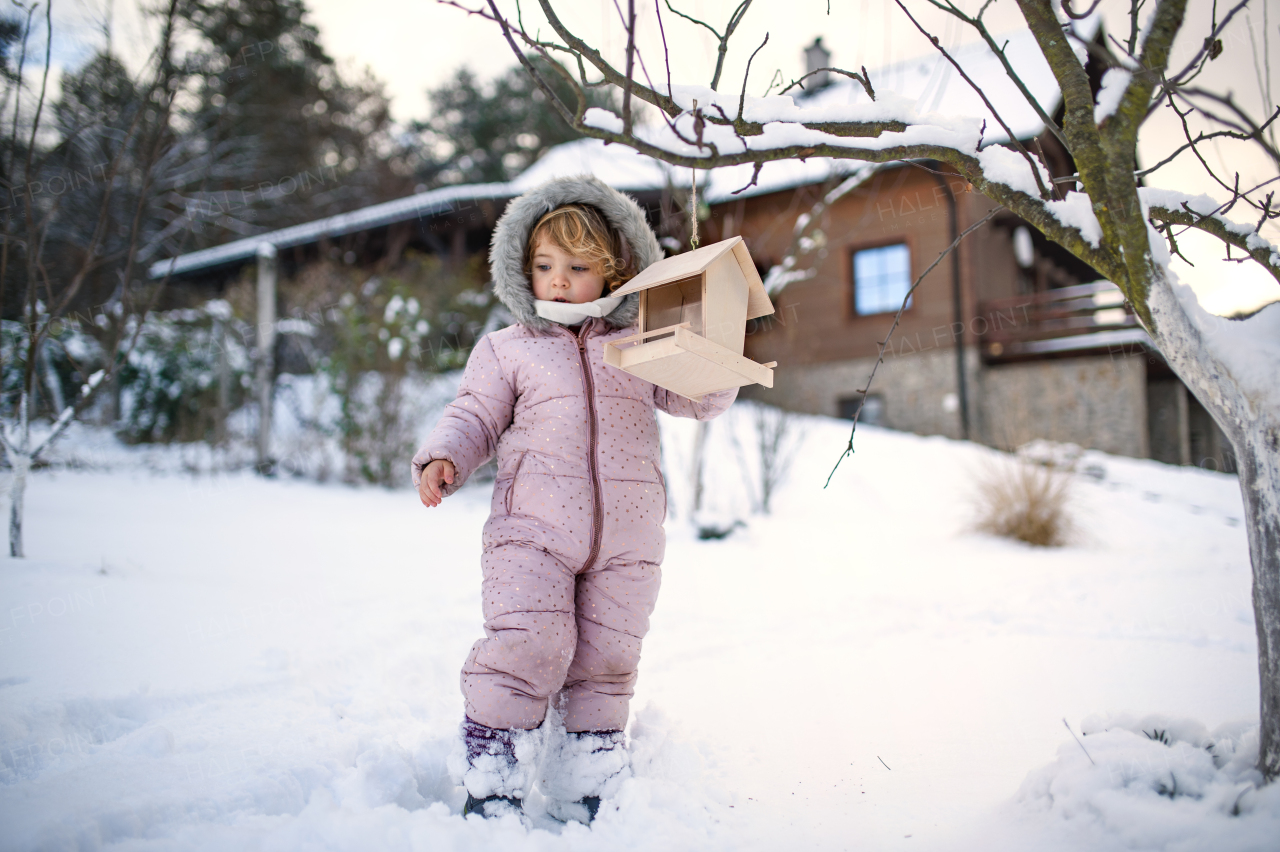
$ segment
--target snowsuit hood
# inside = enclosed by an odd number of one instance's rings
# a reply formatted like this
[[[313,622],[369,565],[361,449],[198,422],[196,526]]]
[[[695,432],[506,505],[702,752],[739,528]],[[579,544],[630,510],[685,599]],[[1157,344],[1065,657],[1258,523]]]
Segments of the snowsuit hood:
[[[519,324],[543,332],[555,324],[537,314],[531,283],[524,270],[525,251],[531,231],[543,215],[558,207],[572,203],[591,205],[601,212],[609,224],[623,239],[629,248],[637,273],[663,257],[663,252],[642,208],[630,197],[610,187],[594,176],[585,175],[554,179],[514,199],[499,220],[493,234],[489,256],[495,295]],[[603,320],[610,329],[630,327],[638,318],[638,294],[631,294]]]

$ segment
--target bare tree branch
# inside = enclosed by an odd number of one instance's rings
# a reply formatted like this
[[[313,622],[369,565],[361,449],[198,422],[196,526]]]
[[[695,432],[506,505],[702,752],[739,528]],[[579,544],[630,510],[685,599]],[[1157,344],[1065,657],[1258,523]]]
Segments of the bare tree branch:
[[[1083,13],[1077,13],[1072,9],[1070,0],[1062,0],[1061,7],[1070,19],[1079,20],[1087,18],[1093,14],[1100,5],[1103,0],[1095,0],[1089,8]]]
[[[1239,192],[1238,183],[1240,174],[1236,173],[1236,185],[1228,184],[1219,177],[1202,155],[1197,144],[1191,137],[1191,132],[1186,119],[1188,113],[1181,113],[1172,102],[1172,96],[1169,97],[1169,105],[1180,119],[1185,137],[1188,141],[1184,149],[1188,146],[1202,166],[1211,178],[1231,194],[1230,207],[1239,201],[1243,201],[1246,205],[1258,208],[1258,204],[1249,197],[1253,190],[1243,193]]]
[[[856,81],[861,84],[871,100],[877,99],[865,66],[863,66],[860,74],[833,67],[824,67],[807,73],[797,80],[792,81],[787,87],[781,90],[778,94],[784,94],[791,89],[798,86],[803,90],[803,81],[815,75],[827,72],[839,74]]]
[[[758,178],[762,167],[762,163],[755,163],[753,167],[753,172],[749,182],[738,190],[735,190],[730,194],[737,195],[752,187],[757,185]]]
[[[1133,72],[1114,114],[1106,121],[1106,128],[1102,132],[1105,145],[1132,149],[1136,144],[1138,129],[1146,118],[1155,93],[1164,76],[1174,40],[1184,21],[1186,0],[1162,0],[1157,5],[1138,59],[1138,69]]]
[[[769,33],[766,34],[761,44],[749,57],[743,79],[736,120],[742,121],[746,92],[751,65],[755,57],[764,46],[768,43]]]
[[[625,23],[627,35],[626,58],[626,85],[624,86],[622,112],[624,133],[630,133],[632,125],[631,102],[635,53],[635,39],[636,23],[635,0],[628,0],[628,8]]]
[[[1011,145],[1027,162],[1042,198],[1048,199],[1052,195],[1045,185],[1036,161],[1021,143],[986,95],[960,65],[941,44],[939,39],[927,32],[906,7],[901,0],[894,0],[920,32],[928,38],[945,58],[952,64],[960,75],[979,96],[988,109],[1008,135]]]
[[[988,6],[983,6],[978,15],[971,17],[967,15],[950,0],[927,0],[934,6],[952,15],[977,30],[993,53],[1000,61],[1007,75],[1039,117],[1043,125],[1055,136],[1069,153],[1071,146],[1065,135],[1036,99],[1020,76],[1013,68],[1001,46],[997,44],[982,20],[982,15]],[[1069,0],[1064,0],[1064,9],[1068,8]],[[1096,0],[1090,12],[1102,0]]]
[[[1183,152],[1205,141],[1222,137],[1257,141],[1263,144],[1264,150],[1268,147],[1260,135],[1274,122],[1280,117],[1280,107],[1279,105],[1269,118],[1256,131],[1249,133],[1245,133],[1232,130],[1224,130],[1207,133],[1202,131],[1193,139],[1180,146],[1172,153],[1156,165],[1149,168],[1135,173],[1135,178],[1140,179],[1149,175],[1171,162]],[[1279,165],[1280,158],[1276,158]]]
[[[824,486],[829,486],[831,480],[842,461],[854,452],[853,441],[858,421],[878,369],[884,360],[884,353],[914,292],[930,272],[940,264],[942,260],[958,247],[967,236],[995,217],[1003,208],[997,205],[990,210],[987,214],[960,233],[916,279],[906,293],[889,329],[884,339],[878,343],[878,353],[865,386],[857,392],[862,394],[855,412],[847,445],[835,464]]]
[[[1199,88],[1177,89],[1177,95],[1187,104],[1191,106],[1200,114],[1211,120],[1249,136],[1258,136],[1255,140],[1280,168],[1280,151],[1260,136],[1266,125],[1260,125],[1235,102],[1233,95],[1229,92],[1225,95]],[[1224,106],[1236,115],[1239,123],[1230,120],[1208,110],[1191,100],[1191,97],[1201,97]],[[1267,123],[1273,122],[1274,116]]]
[[[1047,0],[1018,0],[1018,4],[1062,92],[1064,111],[1063,131],[1069,143],[1068,147],[1084,182],[1096,193],[1105,197],[1108,193],[1108,158],[1096,125],[1093,120],[1094,100],[1091,85],[1083,66],[1077,59],[1067,39],[1062,36],[1062,28]],[[1105,236],[1114,237],[1108,222],[1101,221]]]
[[[569,31],[552,7],[549,0],[539,0],[540,6],[552,27],[570,51],[584,58],[603,76],[605,80],[621,89],[627,84],[627,77],[616,70],[604,59],[599,50],[593,48]],[[679,115],[683,111],[670,96],[662,94],[644,86],[638,86],[633,83],[633,91],[636,96],[672,117]],[[490,5],[497,16],[497,11],[490,0]],[[504,33],[510,25],[503,23]]]
[[[1169,82],[1175,86],[1185,82],[1183,78],[1198,65],[1202,66],[1207,59],[1213,58],[1214,44],[1226,27],[1236,14],[1247,6],[1250,0],[1240,0],[1238,4],[1232,8],[1222,22],[1215,27],[1205,39],[1202,46],[1188,63],[1183,70],[1169,77]]]
[[[1136,56],[1137,46],[1137,41],[1139,33],[1139,14],[1146,0],[1131,0],[1129,13],[1130,31],[1126,53],[1131,58]]]
[[[664,62],[666,70],[667,88],[667,95],[671,98],[672,90],[670,56],[665,34],[665,29],[662,18],[661,9],[658,0],[655,0],[655,12],[658,22],[663,46]]]
[[[543,92],[564,120],[572,126],[577,124],[585,99],[574,84],[575,91],[579,94],[579,110],[570,111],[538,70],[519,48],[515,42],[509,22],[499,14],[494,0],[487,0],[493,15],[493,19],[497,21],[511,49],[527,72]],[[552,63],[557,68],[564,71],[558,63]],[[570,76],[570,83],[575,83]]]
[[[717,61],[710,86],[711,90],[718,90],[719,83],[728,47],[729,41],[751,5],[752,0],[743,0],[730,16],[723,35],[708,24],[676,9],[671,5],[670,0],[664,0],[669,10],[675,14],[695,24],[703,27],[713,34],[718,40]]]

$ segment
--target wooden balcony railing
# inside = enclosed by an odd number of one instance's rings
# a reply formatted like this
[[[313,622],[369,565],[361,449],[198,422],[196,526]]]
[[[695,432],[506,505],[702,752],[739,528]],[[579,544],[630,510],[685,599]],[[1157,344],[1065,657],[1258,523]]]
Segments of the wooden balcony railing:
[[[1150,341],[1118,288],[1109,282],[1101,281],[1012,298],[979,302],[979,313],[983,321],[971,325],[978,334],[983,359],[989,362],[1024,360],[1057,356],[1115,352],[1150,346]]]

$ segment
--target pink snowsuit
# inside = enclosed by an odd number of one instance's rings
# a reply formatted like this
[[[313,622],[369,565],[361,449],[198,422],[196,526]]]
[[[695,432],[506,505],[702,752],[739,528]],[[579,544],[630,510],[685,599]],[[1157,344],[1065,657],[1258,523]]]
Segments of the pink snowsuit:
[[[604,363],[603,343],[634,333],[628,328],[610,328],[611,316],[584,321],[579,332],[538,318],[483,336],[469,357],[457,397],[413,460],[414,480],[430,460],[447,459],[457,470],[450,494],[496,452],[498,472],[483,533],[482,598],[486,638],[474,644],[461,675],[467,717],[493,729],[532,729],[542,724],[550,698],[563,690],[564,723],[568,731],[613,731],[625,728],[641,647],[658,592],[665,541],[666,490],[660,468],[660,444],[655,409],[704,421],[725,411],[736,397],[736,388],[708,395],[697,404]],[[498,258],[494,258],[496,293],[519,319],[527,306],[503,284]],[[606,203],[587,197],[608,214]]]
[[[518,325],[487,335],[472,351],[458,395],[415,459],[416,465],[442,458],[454,463],[460,482],[497,451],[498,473],[483,536],[483,604],[486,638],[475,644],[462,672],[467,717],[493,728],[534,728],[543,721],[549,696],[566,689],[565,722],[568,731],[622,730],[625,726],[643,638],[656,600],[665,545],[666,494],[660,470],[656,407],[675,415],[708,419],[727,409],[737,389],[706,396],[700,406],[608,365],[603,360],[603,342],[631,334],[626,328],[609,332],[590,319],[576,336],[564,326],[543,334]]]

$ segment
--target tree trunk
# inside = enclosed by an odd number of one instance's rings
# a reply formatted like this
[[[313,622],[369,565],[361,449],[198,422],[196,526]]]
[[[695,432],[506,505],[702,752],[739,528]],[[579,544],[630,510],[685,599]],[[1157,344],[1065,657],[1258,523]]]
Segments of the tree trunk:
[[[1268,781],[1280,778],[1280,423],[1268,418],[1263,422],[1252,423],[1236,444],[1240,485],[1244,502],[1253,575],[1253,601],[1258,642],[1260,686],[1260,750],[1258,767]]]
[[[1260,687],[1260,747],[1258,768],[1268,782],[1280,777],[1280,409],[1274,389],[1258,390],[1241,387],[1227,363],[1215,355],[1214,337],[1231,338],[1230,319],[1214,318],[1197,323],[1187,312],[1200,309],[1182,305],[1162,271],[1152,278],[1147,301],[1154,322],[1153,339],[1172,368],[1230,438],[1237,456],[1253,576],[1253,602],[1258,644]]]
[[[707,436],[710,426],[709,421],[697,421],[690,473],[692,489],[692,507],[691,518],[695,519],[702,508],[704,484],[705,452]]]
[[[271,437],[274,382],[274,351],[276,336],[277,302],[277,251],[272,244],[264,242],[257,247],[257,364],[256,381],[259,404],[258,440],[257,453],[258,471],[265,475],[273,473],[274,463],[271,453]]]
[[[216,318],[214,326],[215,343],[218,352],[217,373],[217,410],[215,424],[215,447],[221,449],[225,447],[227,440],[227,421],[230,410],[230,369],[227,345],[226,322]]]
[[[55,367],[51,350],[51,344],[46,340],[40,348],[40,360],[43,378],[50,397],[52,408],[55,415],[61,412],[66,406],[60,380]]]
[[[11,557],[24,558],[22,528],[23,524],[25,488],[30,462],[28,458],[14,453],[9,456],[13,473],[10,491],[11,508],[9,532]]]

